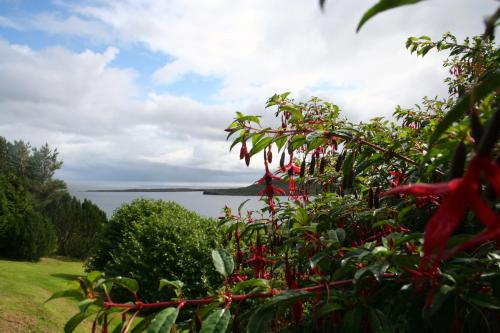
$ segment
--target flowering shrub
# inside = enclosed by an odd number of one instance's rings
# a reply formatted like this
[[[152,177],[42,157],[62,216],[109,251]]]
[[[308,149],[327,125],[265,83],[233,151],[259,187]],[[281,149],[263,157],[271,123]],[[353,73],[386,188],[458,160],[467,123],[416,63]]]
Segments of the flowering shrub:
[[[500,191],[500,176],[498,135],[500,123],[498,89],[500,85],[498,50],[488,35],[457,42],[451,34],[447,34],[435,43],[425,36],[408,39],[407,48],[423,56],[432,49],[451,52],[445,64],[450,70],[448,98],[443,100],[425,98],[422,105],[412,109],[396,108],[393,121],[377,118],[356,125],[341,116],[338,105],[314,98],[307,102],[294,102],[287,93],[271,96],[266,105],[282,123],[276,128],[262,126],[258,116],[239,113],[226,131],[233,140],[231,148],[240,147],[240,157],[248,165],[256,160],[263,165],[264,174],[258,183],[266,185],[261,194],[267,205],[261,212],[245,212],[243,204],[236,213],[226,208],[220,223],[228,228],[229,247],[212,251],[213,265],[225,282],[218,291],[204,298],[187,299],[182,296],[183,284],[178,281],[160,281],[159,288],[172,288],[176,295],[172,300],[145,304],[137,297],[138,283],[130,278],[108,278],[95,271],[82,280],[82,291],[66,291],[54,296],[86,296],[80,313],[68,322],[65,331],[71,331],[79,321],[94,314],[94,327],[100,324],[105,333],[111,317],[122,318],[118,332],[169,332],[173,329],[196,332],[256,332],[273,331],[350,332],[498,332],[500,316],[500,218],[498,214],[498,195]],[[133,297],[129,303],[116,303],[108,293],[115,286],[125,287]],[[147,309],[161,310],[147,316],[132,329],[133,320]],[[286,193],[275,185],[283,182],[289,185]]]

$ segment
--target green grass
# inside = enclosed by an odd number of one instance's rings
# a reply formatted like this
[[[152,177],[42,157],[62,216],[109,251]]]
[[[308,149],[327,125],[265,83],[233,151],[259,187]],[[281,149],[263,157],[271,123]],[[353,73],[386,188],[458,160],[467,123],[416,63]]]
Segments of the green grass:
[[[69,318],[78,312],[77,302],[69,299],[59,299],[43,304],[55,291],[66,289],[75,282],[76,277],[84,274],[81,261],[70,261],[48,258],[44,258],[39,262],[35,263],[18,261],[0,260],[0,332],[4,333],[33,332],[39,333],[56,332],[63,332],[64,325]],[[83,324],[74,332],[91,332],[89,322]]]

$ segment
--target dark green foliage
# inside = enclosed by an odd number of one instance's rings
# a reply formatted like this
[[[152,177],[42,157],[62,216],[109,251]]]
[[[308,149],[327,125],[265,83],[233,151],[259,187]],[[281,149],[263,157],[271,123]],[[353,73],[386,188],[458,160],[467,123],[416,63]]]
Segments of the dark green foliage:
[[[86,267],[90,270],[102,270],[109,276],[127,276],[141,281],[139,292],[140,296],[150,301],[167,296],[158,291],[158,281],[163,278],[170,280],[181,280],[185,285],[184,294],[192,297],[204,295],[220,283],[221,277],[212,266],[211,250],[221,246],[222,234],[218,228],[215,220],[202,217],[195,213],[187,210],[176,203],[157,200],[138,199],[129,204],[125,204],[115,212],[109,223],[105,226],[98,243],[96,254],[88,262]]]
[[[86,200],[82,202],[66,193],[50,203],[44,208],[44,213],[52,223],[57,234],[58,240],[58,253],[62,255],[78,258],[85,258],[89,256],[91,251],[95,244],[97,236],[103,225],[107,220],[105,213],[90,201]]]
[[[32,147],[27,143],[20,141],[10,142],[0,136],[0,255],[22,259],[37,260],[42,256],[47,255],[58,249],[60,254],[80,258],[87,257],[102,223],[106,221],[105,214],[99,208],[88,201],[81,202],[69,196],[64,182],[53,178],[54,172],[63,164],[58,159],[57,150],[53,150],[46,144],[40,148]]]
[[[42,256],[49,254],[55,249],[56,243],[56,238],[54,229],[50,223],[40,214],[35,211],[33,207],[30,195],[23,186],[18,178],[12,175],[0,175],[0,255],[22,259],[37,260]]]

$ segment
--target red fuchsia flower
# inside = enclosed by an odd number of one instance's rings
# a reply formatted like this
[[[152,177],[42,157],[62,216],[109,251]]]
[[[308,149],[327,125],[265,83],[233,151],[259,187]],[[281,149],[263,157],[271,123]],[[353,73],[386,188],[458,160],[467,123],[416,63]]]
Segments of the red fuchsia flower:
[[[382,194],[383,196],[400,194],[409,195],[414,195],[418,197],[427,196],[447,196],[426,225],[424,237],[424,255],[421,263],[418,272],[413,272],[416,277],[430,277],[434,280],[440,260],[451,257],[456,253],[479,245],[490,240],[496,240],[500,245],[500,216],[491,209],[481,198],[479,194],[481,187],[481,174],[484,174],[493,187],[498,196],[500,192],[500,167],[489,156],[477,155],[470,162],[467,170],[464,176],[447,182],[432,184],[411,184],[394,188]],[[469,209],[473,210],[481,223],[485,226],[485,230],[467,241],[445,252],[445,248],[449,238]],[[431,290],[431,301],[433,292]],[[430,262],[433,257],[434,261]],[[429,271],[429,263],[431,266]]]
[[[234,273],[229,278],[229,282],[232,283],[236,283],[240,282],[245,281],[249,278],[248,277],[247,275]]]
[[[264,159],[265,165],[265,172],[264,176],[257,181],[256,184],[259,185],[266,183],[264,189],[257,194],[268,197],[268,204],[272,213],[276,212],[275,211],[274,198],[273,200],[274,195],[280,195],[285,194],[283,190],[271,184],[273,180],[277,180],[281,181],[282,179],[270,172],[268,164],[267,159]]]
[[[393,176],[393,179],[391,183],[390,182],[390,187],[396,187],[400,185],[403,182],[405,175],[401,170],[397,170],[395,171],[389,171],[389,174]]]
[[[266,248],[261,242],[259,236],[257,236],[257,241],[255,246],[250,246],[250,252],[252,253],[252,257],[245,262],[254,268],[254,274],[255,278],[266,278],[267,275],[265,271],[265,265],[267,261],[264,255]]]
[[[295,164],[293,160],[293,154],[291,154],[290,157],[289,163],[282,168],[281,167],[281,171],[285,173],[285,172],[288,173],[289,177],[289,191],[290,195],[293,195],[295,191],[295,187],[294,178],[295,175],[300,173],[300,167]]]

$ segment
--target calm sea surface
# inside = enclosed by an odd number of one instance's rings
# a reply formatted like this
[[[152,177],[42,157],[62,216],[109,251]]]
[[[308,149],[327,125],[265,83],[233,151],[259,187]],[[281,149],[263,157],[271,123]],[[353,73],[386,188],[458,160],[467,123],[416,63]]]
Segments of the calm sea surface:
[[[88,190],[99,189],[162,188],[222,188],[246,186],[249,184],[223,184],[219,183],[215,184],[205,183],[200,184],[180,183],[175,184],[171,183],[127,182],[68,182],[68,186],[69,192],[80,200],[89,199],[107,213],[108,217],[111,217],[113,211],[124,203],[128,203],[137,198],[147,198],[174,201],[181,205],[202,215],[215,218],[223,215],[222,210],[226,205],[232,208],[235,214],[239,205],[247,199],[251,199],[245,205],[243,211],[259,209],[264,205],[259,201],[260,197],[205,195],[200,192],[87,192]]]

